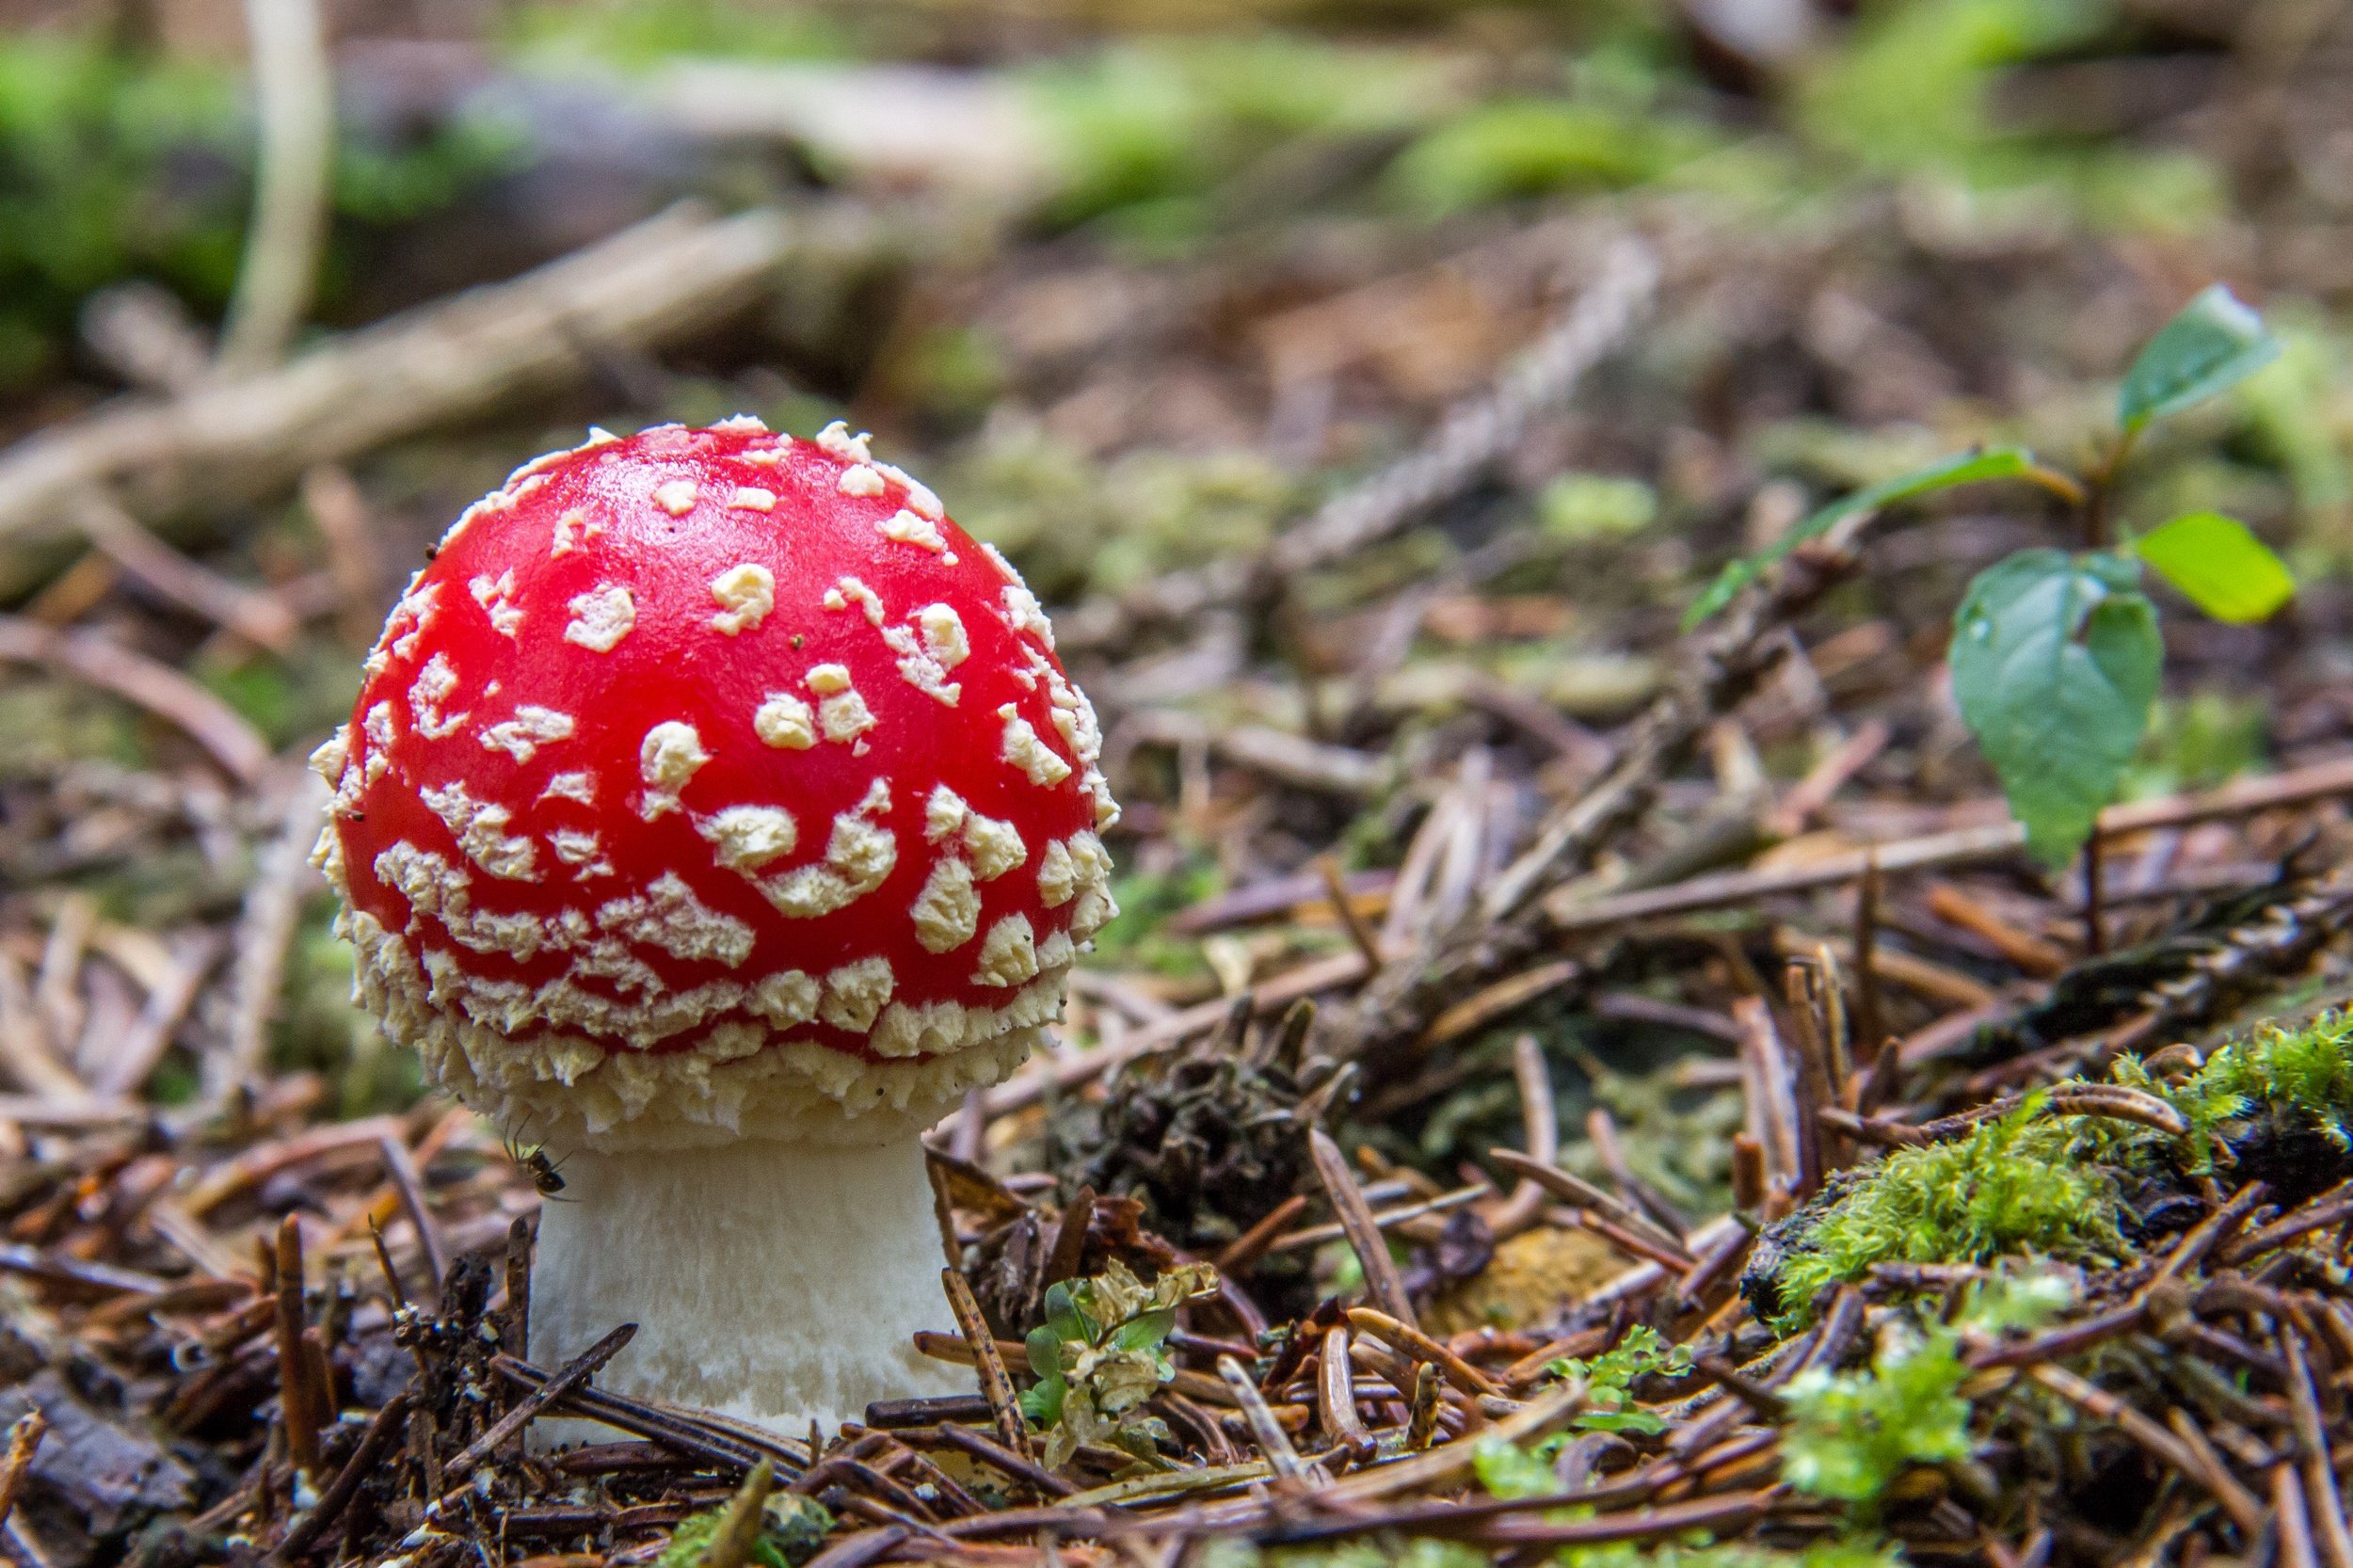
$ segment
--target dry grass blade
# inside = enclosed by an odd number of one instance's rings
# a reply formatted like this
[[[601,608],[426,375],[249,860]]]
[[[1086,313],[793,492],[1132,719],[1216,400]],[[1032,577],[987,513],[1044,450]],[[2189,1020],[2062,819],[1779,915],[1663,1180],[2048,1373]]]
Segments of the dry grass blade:
[[[9,1428],[6,1457],[0,1460],[0,1525],[5,1525],[18,1501],[32,1463],[48,1432],[49,1423],[39,1410],[30,1410],[18,1418]]]
[[[1241,1363],[1229,1354],[1220,1354],[1216,1369],[1235,1400],[1279,1484],[1293,1492],[1304,1486],[1305,1467],[1295,1448],[1261,1392]]]
[[[1036,1456],[1005,1365],[969,1283],[958,1270],[943,1269],[942,1279],[960,1329],[979,1374],[982,1392],[989,1402],[1000,1440],[1006,1448],[1025,1462],[1034,1465]]]
[[[1369,1293],[1376,1304],[1392,1319],[1408,1325],[1417,1325],[1417,1318],[1380,1226],[1336,1142],[1318,1128],[1308,1133],[1312,1159],[1321,1181],[1352,1246],[1360,1260]]]
[[[749,1560],[757,1544],[764,1522],[763,1508],[776,1484],[774,1463],[764,1457],[753,1467],[730,1501],[716,1533],[696,1560],[696,1568],[739,1568]]]

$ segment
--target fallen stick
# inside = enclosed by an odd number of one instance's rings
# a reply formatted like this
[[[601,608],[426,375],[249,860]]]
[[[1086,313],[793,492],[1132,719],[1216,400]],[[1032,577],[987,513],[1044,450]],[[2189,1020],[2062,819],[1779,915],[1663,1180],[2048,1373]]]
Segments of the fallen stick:
[[[152,523],[209,506],[254,501],[289,489],[313,465],[349,460],[394,440],[588,376],[601,352],[648,347],[703,328],[752,301],[793,249],[805,226],[767,208],[721,218],[682,205],[520,277],[412,310],[321,345],[277,369],[164,399],[133,395],[105,404],[85,417],[39,432],[0,454],[0,538],[22,545],[54,539],[72,529],[75,498],[104,488],[136,519]]]
[[[270,749],[249,722],[218,697],[172,668],[122,647],[95,631],[66,632],[18,616],[0,616],[0,661],[46,664],[123,698],[174,724],[198,743],[240,784],[255,784],[270,762]],[[0,538],[16,521],[0,510]]]
[[[1553,931],[1578,935],[1638,920],[1718,909],[1768,897],[1814,890],[1863,879],[1875,860],[1881,874],[2008,859],[2025,851],[2025,829],[2008,822],[1892,842],[1830,857],[1811,865],[1764,871],[1741,871],[1698,877],[1657,888],[1588,901],[1558,893],[1544,906]],[[2183,825],[2353,793],[2353,758],[2341,758],[2201,794],[2174,796],[2112,808],[2101,814],[2100,830],[2105,836]]]

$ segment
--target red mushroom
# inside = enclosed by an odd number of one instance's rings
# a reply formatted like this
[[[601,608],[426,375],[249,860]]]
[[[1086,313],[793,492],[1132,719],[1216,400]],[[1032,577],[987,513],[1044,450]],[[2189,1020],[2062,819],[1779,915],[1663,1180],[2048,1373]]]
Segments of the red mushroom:
[[[539,457],[460,517],[389,616],[349,725],[313,760],[336,792],[317,859],[344,892],[361,1000],[444,1087],[504,1128],[564,1160],[565,1199],[543,1209],[533,1292],[532,1354],[553,1365],[625,1320],[640,1332],[600,1378],[611,1387],[718,1409],[797,1432],[941,1382],[910,1346],[913,1330],[950,1326],[937,1277],[939,1243],[917,1137],[967,1093],[1013,1072],[1058,1014],[1074,954],[1113,912],[1099,829],[1116,813],[1098,771],[1096,718],[1055,660],[1048,623],[1013,568],[947,519],[935,496],[838,425],[800,441],[742,418],[703,431],[669,426]]]

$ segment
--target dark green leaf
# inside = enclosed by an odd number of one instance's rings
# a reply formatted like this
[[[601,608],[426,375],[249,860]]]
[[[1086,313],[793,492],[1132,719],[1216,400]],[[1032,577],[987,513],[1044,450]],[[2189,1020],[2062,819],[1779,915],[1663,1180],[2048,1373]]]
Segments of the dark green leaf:
[[[1052,1325],[1042,1325],[1029,1332],[1025,1343],[1028,1359],[1032,1371],[1041,1378],[1059,1379],[1064,1373],[1061,1351],[1064,1340]]]
[[[2294,596],[2297,584],[2283,562],[2239,520],[2217,512],[2196,512],[2178,517],[2134,543],[2131,550],[2209,616],[2231,624],[2250,624],[2266,619]]]
[[[1175,1312],[1167,1308],[1156,1308],[1144,1312],[1120,1325],[1112,1336],[1112,1348],[1122,1351],[1158,1352],[1175,1325]]]
[[[1056,1376],[1021,1392],[1017,1401],[1024,1416],[1032,1424],[1041,1429],[1052,1427],[1061,1420],[1067,1385],[1063,1378]]]
[[[2140,564],[2118,554],[2034,550],[2020,552],[1978,574],[1959,611],[1950,653],[1953,687],[1962,713],[1998,776],[2034,854],[2047,865],[2061,866],[2082,846],[2140,741],[2157,688],[2163,651],[2154,608],[2138,588]]]
[[[1964,452],[1858,490],[1815,512],[1764,552],[1730,562],[1688,611],[1683,625],[1687,632],[1719,613],[1744,588],[1807,540],[1823,536],[1849,519],[1920,495],[1977,481],[2019,476],[2034,466],[2031,453],[2023,448],[2004,446]]]
[[[1048,1327],[1061,1339],[1077,1342],[1091,1342],[1093,1336],[1087,1320],[1078,1308],[1069,1285],[1063,1283],[1049,1287],[1045,1295],[1043,1304]]]
[[[2149,341],[2127,372],[2119,397],[2119,422],[2127,431],[2136,431],[2154,420],[2174,414],[2219,393],[2272,361],[2281,347],[2255,312],[2234,297],[2225,285],[2216,283],[2201,293]]]

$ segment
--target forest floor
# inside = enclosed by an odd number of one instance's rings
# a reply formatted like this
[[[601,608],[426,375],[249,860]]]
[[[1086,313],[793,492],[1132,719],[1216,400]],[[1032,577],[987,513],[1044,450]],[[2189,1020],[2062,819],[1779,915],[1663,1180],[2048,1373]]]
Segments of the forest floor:
[[[1654,18],[1643,66],[1504,18],[1364,39],[1110,46],[1039,89],[1085,158],[929,171],[864,164],[830,124],[669,138],[602,194],[593,233],[537,230],[561,158],[524,159],[434,211],[337,233],[363,280],[329,302],[351,320],[241,381],[173,376],[205,343],[145,296],[10,395],[0,488],[0,1550],[35,1568],[216,1563],[769,1565],[1471,1561],[2353,1565],[2353,373],[2346,370],[2353,26],[2336,7],[2128,7],[1992,61],[1928,27],[1865,29],[1801,70]],[[966,1326],[922,1348],[975,1372],[969,1396],[897,1403],[806,1440],[597,1390],[592,1367],[531,1367],[515,1302],[543,1184],[490,1126],[432,1093],[354,1007],[329,895],[306,862],[324,804],[301,760],[342,715],[395,584],[468,500],[591,422],[619,429],[743,412],[801,434],[847,414],[1029,575],[1104,724],[1121,915],[1077,975],[1057,1045],[932,1135]],[[2014,442],[2095,471],[2126,364],[2179,306],[2218,278],[2261,305],[2284,351],[2240,390],[2153,432],[2099,488],[2128,527],[2208,509],[2241,517],[2296,569],[2297,600],[2262,626],[2209,622],[2164,588],[2164,691],[2087,858],[2038,864],[1952,695],[1952,617],[1974,574],[2020,548],[2079,542],[2062,497],[1985,486],[1853,513],[1690,631],[1684,615],[1726,560],[1769,548],[1823,504],[1978,442]],[[960,88],[925,104],[928,157],[998,126],[1031,44],[917,8]],[[593,1416],[632,1437],[552,1458],[525,1453],[520,1429],[539,1412]],[[472,297],[451,242],[479,232],[488,264],[544,264]],[[879,92],[872,61],[808,69]]]

